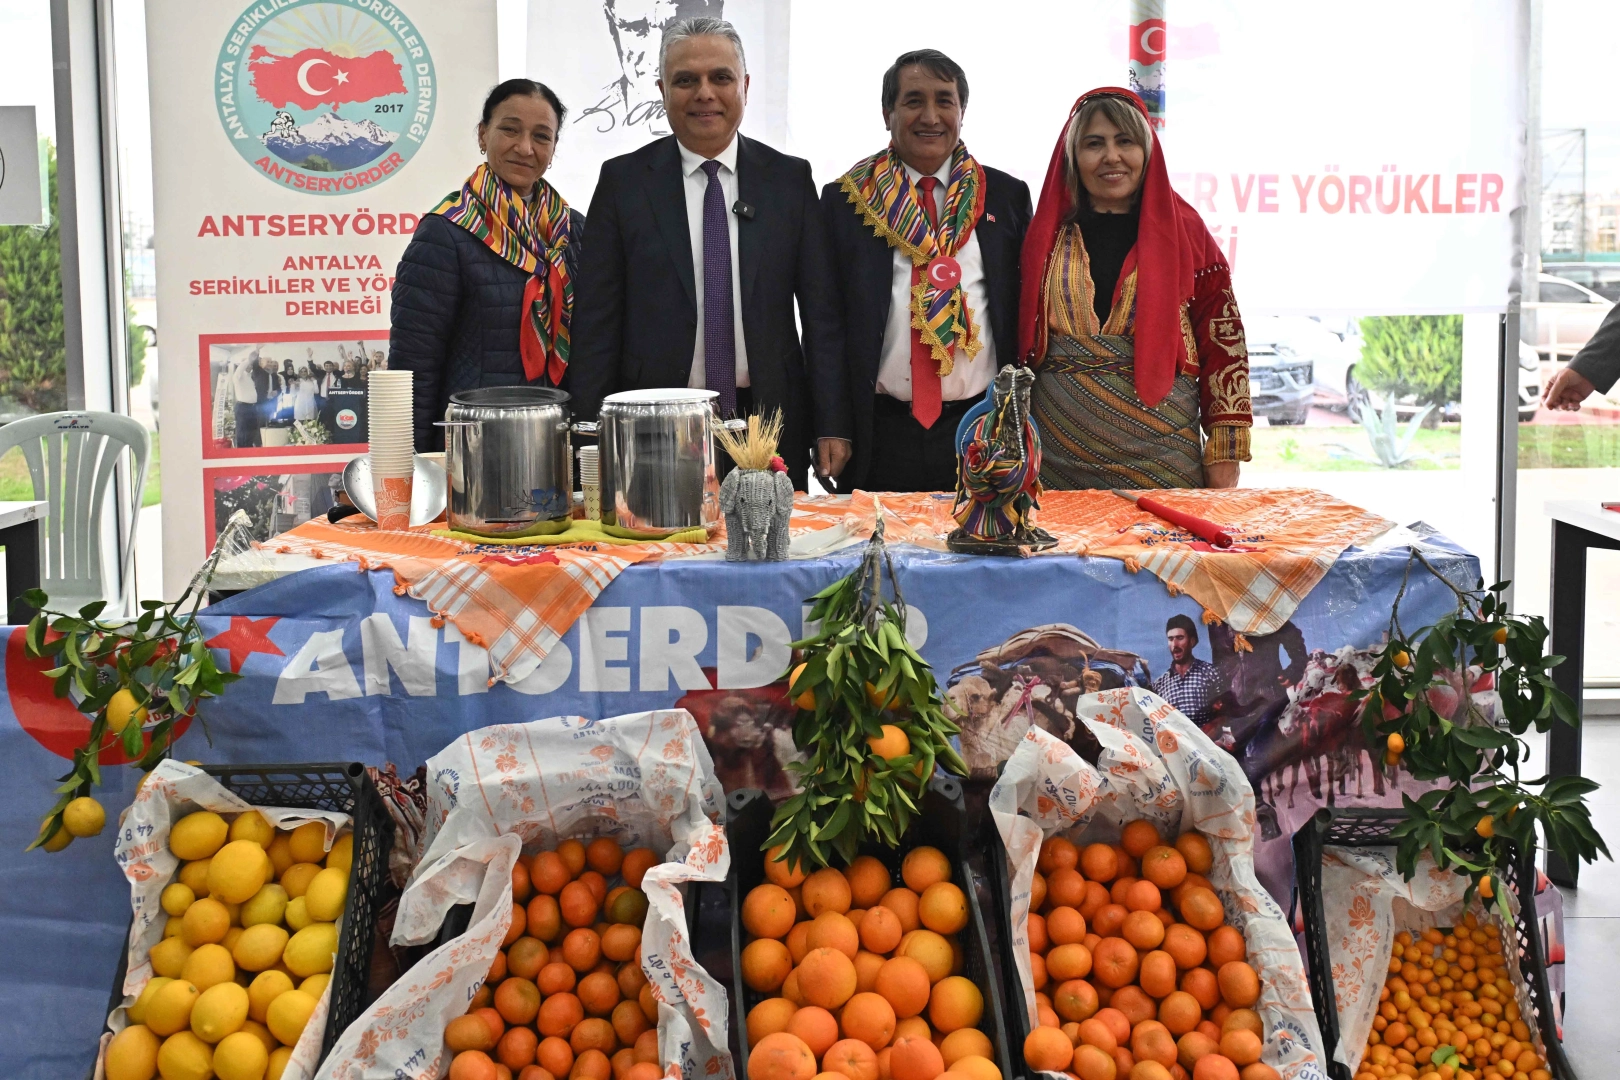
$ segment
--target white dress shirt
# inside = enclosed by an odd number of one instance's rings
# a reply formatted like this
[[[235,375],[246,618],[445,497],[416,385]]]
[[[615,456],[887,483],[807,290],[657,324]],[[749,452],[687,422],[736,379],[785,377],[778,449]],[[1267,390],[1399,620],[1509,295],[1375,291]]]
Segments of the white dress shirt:
[[[684,180],[685,199],[693,261],[697,322],[692,365],[690,370],[688,388],[699,389],[706,388],[703,225],[704,202],[709,180],[702,167],[706,159],[694,153],[677,141]],[[735,330],[736,384],[739,388],[750,386],[743,321],[738,242],[738,221],[731,209],[739,197],[737,170],[738,143],[735,135],[728,147],[713,158],[721,163],[716,177],[722,188],[730,247],[731,281]]]
[[[960,344],[953,348],[954,365],[950,374],[941,378],[941,399],[946,402],[981,397],[997,371],[995,343],[990,328],[983,262],[976,229],[956,255],[961,271],[961,283],[972,323],[983,347],[971,361]],[[893,249],[891,303],[885,331],[876,387],[877,392],[908,402],[912,400],[911,356],[912,352],[911,299],[913,262],[899,247]],[[950,168],[948,160],[934,175],[939,182],[934,193],[937,220],[942,218]],[[915,186],[922,174],[908,165],[904,169]]]

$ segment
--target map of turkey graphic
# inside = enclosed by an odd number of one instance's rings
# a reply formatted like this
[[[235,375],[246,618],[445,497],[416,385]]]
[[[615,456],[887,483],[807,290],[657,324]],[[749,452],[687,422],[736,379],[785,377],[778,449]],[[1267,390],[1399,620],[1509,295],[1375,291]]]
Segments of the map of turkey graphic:
[[[262,45],[254,45],[248,60],[252,90],[261,101],[278,110],[294,107],[309,113],[327,105],[331,110],[300,126],[284,111],[278,111],[268,131],[262,136],[265,146],[280,159],[305,169],[342,170],[366,165],[387,151],[399,136],[371,121],[346,119],[338,115],[338,106],[406,93],[401,66],[386,48],[361,56],[342,57],[323,48],[306,48],[290,56],[278,56]]]

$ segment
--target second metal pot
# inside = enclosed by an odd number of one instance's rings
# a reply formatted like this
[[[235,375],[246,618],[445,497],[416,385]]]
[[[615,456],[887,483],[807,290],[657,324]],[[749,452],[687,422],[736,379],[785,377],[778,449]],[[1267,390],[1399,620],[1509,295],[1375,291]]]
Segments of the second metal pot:
[[[603,524],[653,534],[664,534],[699,527],[712,531],[720,523],[719,490],[711,428],[716,392],[708,390],[673,389],[633,391],[610,395],[603,400],[599,416],[601,512]]]
[[[569,434],[570,394],[549,388],[515,386],[474,389],[451,395],[446,412],[446,470],[449,482],[448,525],[453,530],[497,538],[514,537],[562,531],[569,523],[572,508]]]

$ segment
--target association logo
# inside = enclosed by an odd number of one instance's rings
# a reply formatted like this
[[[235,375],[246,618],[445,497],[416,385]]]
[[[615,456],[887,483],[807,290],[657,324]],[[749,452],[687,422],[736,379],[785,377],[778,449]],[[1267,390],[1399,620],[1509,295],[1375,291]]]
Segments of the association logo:
[[[324,0],[259,0],[236,19],[220,50],[215,75],[216,106],[225,134],[247,162],[274,182],[313,194],[340,195],[384,181],[414,156],[430,129],[436,104],[436,78],[431,57],[419,30],[396,5]]]
[[[344,430],[349,430],[354,428],[358,423],[358,416],[354,409],[344,408],[337,412],[335,419],[338,426]]]

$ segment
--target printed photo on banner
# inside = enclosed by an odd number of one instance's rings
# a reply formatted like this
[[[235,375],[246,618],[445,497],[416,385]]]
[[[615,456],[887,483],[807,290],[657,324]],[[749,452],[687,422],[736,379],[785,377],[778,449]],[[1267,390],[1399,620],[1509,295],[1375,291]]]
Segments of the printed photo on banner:
[[[252,522],[251,539],[265,541],[313,518],[325,515],[340,499],[344,462],[323,462],[313,464],[260,466],[263,472],[251,473],[241,467],[204,469],[206,535],[210,552],[217,541],[219,532],[237,510],[245,510]]]
[[[332,446],[364,451],[367,441],[366,385],[371,372],[388,369],[388,336],[386,330],[357,332],[350,336],[334,331],[255,336],[243,334],[203,336],[200,340],[201,385],[209,389],[203,400],[204,457],[239,457],[331,452]]]

